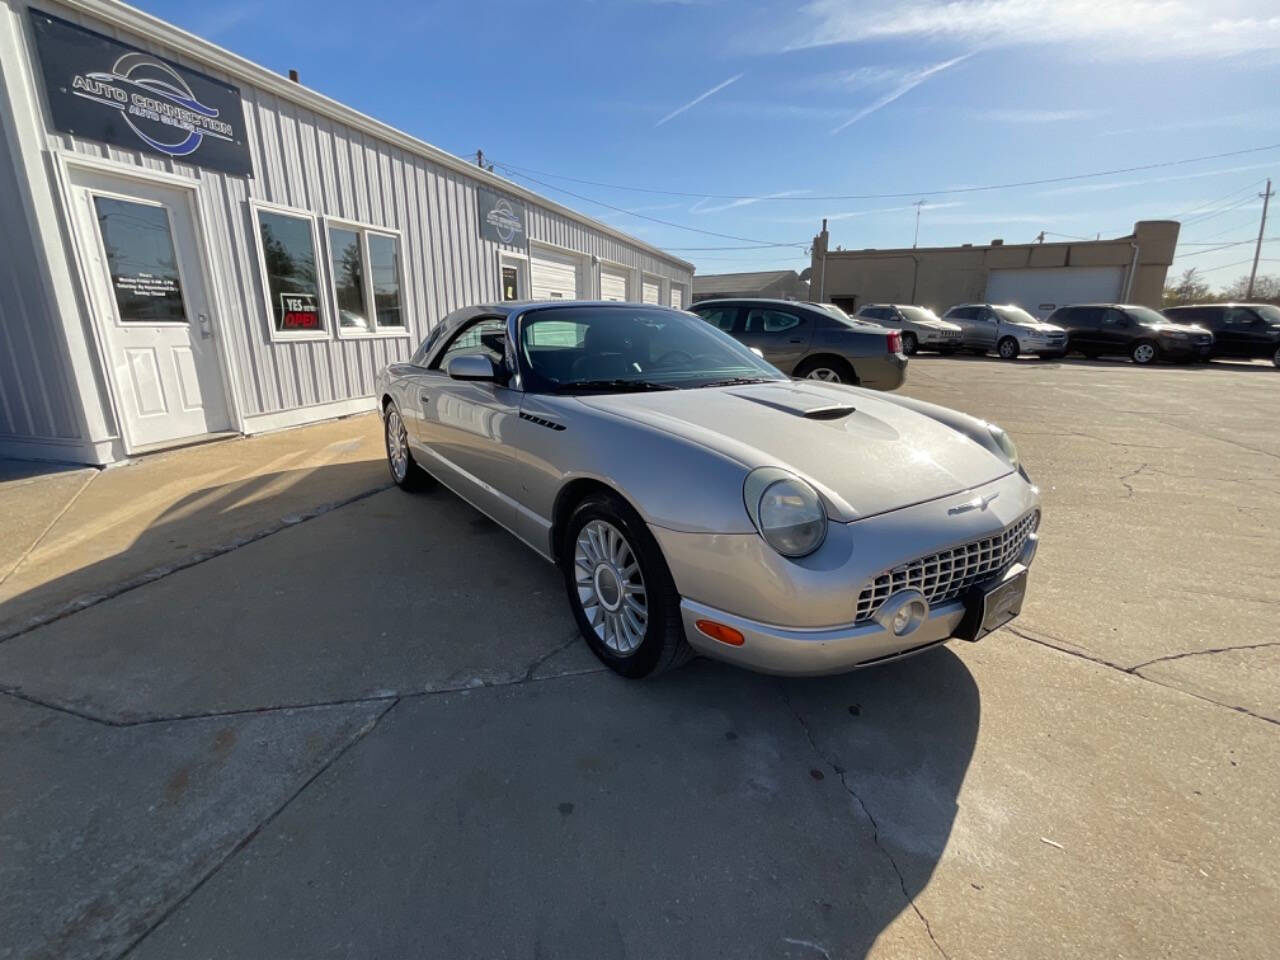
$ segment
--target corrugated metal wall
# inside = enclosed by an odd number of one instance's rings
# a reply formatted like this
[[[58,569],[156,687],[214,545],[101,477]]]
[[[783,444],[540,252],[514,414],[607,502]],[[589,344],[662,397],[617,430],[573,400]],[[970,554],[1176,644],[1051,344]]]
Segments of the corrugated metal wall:
[[[432,324],[457,307],[499,298],[498,245],[478,236],[476,180],[268,93],[130,34],[51,3],[40,8],[237,85],[241,89],[256,177],[246,180],[59,134],[49,134],[49,147],[198,177],[220,318],[238,373],[237,394],[242,413],[249,416],[371,395],[376,371],[387,362],[407,358]],[[271,341],[258,267],[250,198],[401,231],[405,269],[406,303],[410,337],[338,339],[291,342]],[[572,248],[687,284],[690,271],[552,210],[527,203],[529,239]]]
[[[7,123],[0,123],[0,244],[0,436],[25,439],[80,440],[82,432],[76,396],[68,380],[70,368],[62,338],[62,328],[49,304],[43,261],[37,254],[23,200],[29,191],[19,182]],[[8,103],[8,91],[0,88],[0,103]]]

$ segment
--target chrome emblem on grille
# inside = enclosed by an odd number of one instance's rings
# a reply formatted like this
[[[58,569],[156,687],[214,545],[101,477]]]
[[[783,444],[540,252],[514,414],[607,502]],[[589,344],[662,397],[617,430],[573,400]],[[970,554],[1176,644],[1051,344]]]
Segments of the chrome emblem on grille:
[[[985,496],[978,496],[966,502],[948,509],[948,514],[954,515],[977,509],[984,510],[988,507],[991,502],[999,496],[999,492],[994,492]]]

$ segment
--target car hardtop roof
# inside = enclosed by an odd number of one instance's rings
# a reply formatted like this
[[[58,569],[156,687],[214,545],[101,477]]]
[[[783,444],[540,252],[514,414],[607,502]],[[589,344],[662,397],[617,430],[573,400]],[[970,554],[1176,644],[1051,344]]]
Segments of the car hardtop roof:
[[[1218,307],[1244,307],[1255,308],[1263,306],[1274,306],[1264,301],[1260,302],[1244,301],[1231,301],[1229,302],[1221,302],[1190,304],[1182,304],[1162,309],[1175,310],[1193,308]]]
[[[772,304],[793,307],[811,307],[819,305],[817,301],[805,301],[776,298],[752,297],[718,297],[700,300],[690,306],[702,306],[719,303],[747,303]]]

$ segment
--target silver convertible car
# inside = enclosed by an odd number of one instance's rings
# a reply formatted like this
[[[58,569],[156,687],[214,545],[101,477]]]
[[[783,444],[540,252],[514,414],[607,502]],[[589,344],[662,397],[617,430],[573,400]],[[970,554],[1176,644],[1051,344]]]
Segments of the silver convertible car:
[[[1039,496],[1005,431],[974,417],[912,399],[844,385],[790,380],[748,348],[692,314],[646,304],[554,302],[471,306],[442,319],[408,362],[390,364],[377,377],[391,476],[406,491],[441,482],[561,569],[573,613],[587,643],[606,665],[631,678],[655,674],[700,653],[759,671],[798,675],[836,673],[914,653],[953,638],[976,640],[1019,614],[1040,520]]]

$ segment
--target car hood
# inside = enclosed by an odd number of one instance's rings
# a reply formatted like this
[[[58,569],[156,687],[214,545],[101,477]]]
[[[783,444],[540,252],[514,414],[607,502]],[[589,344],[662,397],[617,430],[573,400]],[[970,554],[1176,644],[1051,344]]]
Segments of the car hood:
[[[918,326],[947,331],[961,331],[962,329],[958,324],[939,319],[937,320],[916,320],[908,321]]]
[[[831,519],[850,521],[957,493],[989,482],[1012,472],[1009,464],[967,436],[927,416],[902,407],[870,390],[806,381],[781,381],[774,383],[728,387],[587,396],[575,399],[590,408],[654,427],[720,452],[750,469],[762,466],[780,466],[806,478],[823,494]]]
[[[1210,331],[1206,328],[1197,324],[1170,322],[1163,322],[1157,323],[1154,322],[1141,325],[1156,332],[1179,332],[1191,334],[1208,334]]]

